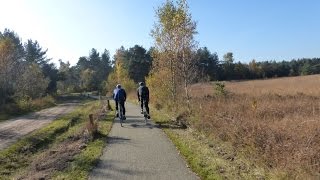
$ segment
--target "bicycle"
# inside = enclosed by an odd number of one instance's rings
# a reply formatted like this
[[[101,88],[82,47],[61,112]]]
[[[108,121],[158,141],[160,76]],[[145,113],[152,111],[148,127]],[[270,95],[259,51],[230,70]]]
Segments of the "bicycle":
[[[118,115],[121,127],[123,127],[123,125],[122,124],[124,119],[123,108],[120,103],[119,101],[118,103]]]

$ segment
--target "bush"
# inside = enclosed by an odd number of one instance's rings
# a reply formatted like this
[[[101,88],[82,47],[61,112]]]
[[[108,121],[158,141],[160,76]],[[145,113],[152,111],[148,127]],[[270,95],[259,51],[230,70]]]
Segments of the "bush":
[[[7,104],[2,106],[0,112],[0,119],[3,120],[10,118],[12,116],[14,116],[24,114],[28,112],[35,111],[53,106],[55,105],[55,99],[51,96],[47,96],[42,98],[38,98],[33,100],[28,96],[22,96],[24,97],[16,98],[14,102],[10,103]]]
[[[5,105],[0,109],[2,109],[4,113],[9,114],[14,114],[16,110],[20,108],[19,107],[17,104],[13,103],[10,103]]]
[[[222,82],[216,82],[214,85],[215,94],[219,96],[223,96],[227,95],[227,92],[225,88],[225,84]]]
[[[172,99],[170,90],[167,77],[165,74],[166,73],[160,72],[164,74],[153,74],[148,76],[146,80],[146,83],[150,91],[150,99],[151,103],[155,105],[157,109],[161,109],[165,107],[166,108],[170,109],[172,106],[171,102],[172,103],[171,99]]]
[[[55,100],[52,96],[48,95],[47,96],[40,98],[38,98],[34,100],[32,100],[31,104],[32,110],[37,110],[45,108],[51,107],[55,105]]]
[[[20,112],[27,112],[31,111],[31,98],[29,96],[25,95],[26,96],[19,97],[16,101],[16,103],[18,107],[18,109],[15,109],[19,111],[20,109]]]

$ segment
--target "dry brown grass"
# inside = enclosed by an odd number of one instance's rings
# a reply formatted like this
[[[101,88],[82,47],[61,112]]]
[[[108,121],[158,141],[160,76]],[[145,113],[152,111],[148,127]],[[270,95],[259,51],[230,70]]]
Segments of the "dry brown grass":
[[[195,85],[193,91],[193,100],[194,108],[199,109],[199,120],[193,123],[195,127],[207,133],[208,135],[220,138],[223,141],[230,142],[237,151],[248,155],[253,161],[265,164],[267,169],[286,171],[289,178],[315,178],[320,176],[320,87],[320,75],[263,80],[236,82],[226,82],[226,89],[231,93],[226,97],[217,97],[213,95],[214,91],[212,84]]]
[[[79,154],[81,150],[85,147],[85,142],[80,137],[76,139],[68,139],[67,141],[63,142],[59,145],[41,154],[33,160],[26,174],[22,175],[23,176],[16,178],[19,179],[51,179],[52,174],[57,171],[62,171],[68,167],[69,163],[73,161],[75,155]]]
[[[252,95],[270,94],[288,95],[292,95],[303,94],[311,96],[320,96],[320,75],[309,75],[311,76],[288,77],[276,79],[247,81],[226,83],[227,90],[239,94],[246,94],[250,93]]]
[[[57,139],[61,138],[62,141],[58,140],[49,148],[44,150],[33,158],[26,170],[20,174],[17,175],[14,179],[56,179],[52,177],[54,177],[55,173],[64,171],[68,168],[70,168],[72,162],[76,161],[77,156],[89,146],[91,142],[93,143],[98,138],[105,138],[101,131],[102,127],[98,124],[101,124],[101,120],[105,119],[108,112],[107,105],[101,105],[92,106],[89,112],[94,114],[88,114],[88,119],[84,119],[80,120],[77,118],[78,122],[71,120],[69,126],[63,136],[57,138]],[[91,146],[91,151],[93,148]],[[69,129],[73,128],[73,130]]]
[[[310,76],[287,77],[274,79],[258,80],[245,81],[231,82],[225,82],[226,88],[227,91],[232,93],[239,94],[248,94],[252,96],[259,96],[267,94],[290,95],[300,95],[302,94],[312,96],[320,96],[320,75],[308,75]],[[195,96],[206,94],[209,95],[213,95],[214,91],[210,82],[205,84],[198,84],[193,86],[192,91]]]

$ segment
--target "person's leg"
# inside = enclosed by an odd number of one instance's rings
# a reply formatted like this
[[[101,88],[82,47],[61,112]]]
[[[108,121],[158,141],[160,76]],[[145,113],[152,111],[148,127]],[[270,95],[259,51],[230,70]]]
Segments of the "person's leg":
[[[141,112],[142,114],[143,112],[143,99],[140,99]]]
[[[116,117],[119,117],[118,108],[118,101],[115,100],[115,104],[116,112]]]
[[[147,118],[150,119],[150,115],[149,110],[148,101],[146,100],[144,101],[145,105],[144,103],[146,110],[147,114]]]
[[[125,104],[124,106],[125,102],[124,101],[120,101],[120,106],[121,104],[123,111],[123,115],[125,116],[126,111],[125,108]]]
[[[116,111],[118,111],[118,103],[115,99],[115,103]]]

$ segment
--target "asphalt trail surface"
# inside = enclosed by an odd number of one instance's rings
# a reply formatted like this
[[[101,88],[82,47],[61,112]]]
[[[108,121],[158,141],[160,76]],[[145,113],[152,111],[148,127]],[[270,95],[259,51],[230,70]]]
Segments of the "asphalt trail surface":
[[[135,179],[139,180],[143,179],[184,180],[189,180],[200,179],[187,166],[185,160],[181,157],[173,144],[166,136],[163,131],[150,121],[146,124],[138,106],[127,102],[126,107],[127,112],[126,115],[127,119],[121,128],[118,118],[115,119],[112,129],[107,138],[107,145],[104,150],[97,167],[91,172],[89,179],[93,180],[106,179]]]

